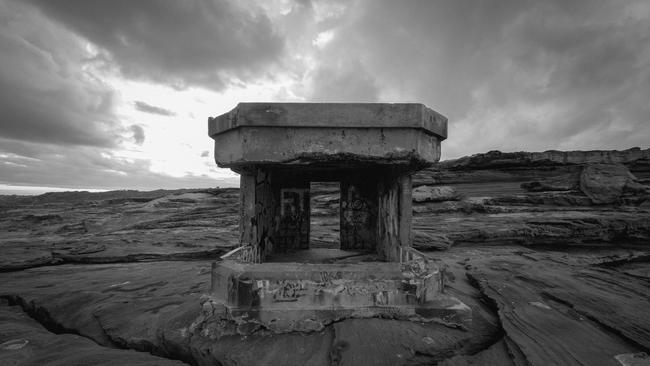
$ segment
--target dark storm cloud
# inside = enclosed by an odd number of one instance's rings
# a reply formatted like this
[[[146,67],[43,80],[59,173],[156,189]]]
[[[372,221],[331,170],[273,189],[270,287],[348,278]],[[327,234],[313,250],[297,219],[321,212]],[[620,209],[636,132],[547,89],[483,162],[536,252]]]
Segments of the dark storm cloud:
[[[111,88],[81,72],[72,59],[83,57],[72,34],[56,29],[20,4],[0,3],[0,88],[0,136],[21,140],[80,145],[110,146],[119,140],[119,129],[113,115],[114,94]]]
[[[247,8],[236,2],[221,0],[190,1],[124,0],[107,1],[101,0],[30,0],[48,16],[57,19],[75,32],[107,51],[125,75],[166,83],[179,87],[196,84],[215,89],[221,89],[232,75],[240,79],[245,79],[279,57],[283,48],[283,39],[275,30],[268,17],[250,3]]]
[[[378,91],[368,91],[367,96],[378,94],[381,101],[422,101],[450,118],[450,132],[442,152],[447,156],[455,156],[492,149],[515,150],[626,148],[636,145],[647,146],[650,139],[650,115],[646,101],[650,91],[650,7],[646,1],[597,1],[587,0],[565,1],[421,1],[399,2],[374,0],[357,2],[350,6],[333,27],[337,35],[321,52],[325,55],[337,55],[356,60]],[[350,89],[346,83],[327,83],[317,82],[313,94],[343,95]],[[325,58],[316,68],[314,80],[325,70],[334,69],[339,76],[347,74],[335,58]],[[354,63],[347,70],[358,68]]]
[[[160,115],[165,116],[173,116],[176,114],[175,113],[171,111],[164,108],[151,105],[141,101],[135,101],[134,104],[135,108],[140,111],[143,112],[147,113]]]
[[[138,145],[142,145],[144,143],[145,139],[145,134],[144,130],[141,126],[137,125],[131,125],[130,128],[133,134],[133,138],[134,142]]]

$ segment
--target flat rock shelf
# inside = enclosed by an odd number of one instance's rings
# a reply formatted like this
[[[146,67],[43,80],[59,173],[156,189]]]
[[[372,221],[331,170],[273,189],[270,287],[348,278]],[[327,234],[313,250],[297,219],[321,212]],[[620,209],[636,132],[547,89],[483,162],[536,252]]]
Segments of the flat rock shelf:
[[[647,311],[650,289],[650,196],[636,184],[625,184],[613,203],[596,204],[580,188],[581,172],[590,164],[622,164],[635,178],[634,183],[647,186],[650,181],[650,150],[632,149],[623,151],[511,153],[492,152],[441,163],[415,174],[412,186],[454,187],[456,193],[412,203],[414,247],[429,257],[446,263],[444,292],[459,299],[472,310],[472,323],[464,329],[448,327],[439,323],[380,318],[349,318],[331,323],[319,331],[276,333],[263,328],[238,329],[237,323],[220,328],[215,320],[224,309],[211,296],[212,263],[239,244],[239,189],[218,189],[140,192],[134,191],[53,193],[34,197],[0,196],[0,360],[19,360],[18,366],[91,356],[95,364],[111,364],[107,360],[129,360],[131,364],[252,365],[403,365],[426,364],[453,365],[643,365],[650,350],[650,316]],[[338,198],[330,187],[312,186],[316,214],[311,225],[317,237],[328,242],[338,240],[339,217]],[[589,169],[590,174],[604,169]],[[354,256],[347,260],[364,261]]]

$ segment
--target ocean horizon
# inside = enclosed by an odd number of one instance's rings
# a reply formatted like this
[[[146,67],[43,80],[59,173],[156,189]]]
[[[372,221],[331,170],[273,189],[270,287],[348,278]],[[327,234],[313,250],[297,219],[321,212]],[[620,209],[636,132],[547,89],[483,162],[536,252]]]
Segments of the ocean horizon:
[[[35,186],[8,185],[6,184],[0,184],[0,195],[39,195],[50,192],[60,192],[77,191],[98,192],[102,192],[109,191],[106,189],[87,188],[59,187]]]

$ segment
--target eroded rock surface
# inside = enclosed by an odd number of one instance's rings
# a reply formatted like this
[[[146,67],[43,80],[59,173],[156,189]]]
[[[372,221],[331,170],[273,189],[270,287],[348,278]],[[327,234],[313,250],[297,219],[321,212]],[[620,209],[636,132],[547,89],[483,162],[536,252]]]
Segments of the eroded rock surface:
[[[646,188],[641,185],[625,166],[621,164],[593,164],[584,167],[580,177],[580,190],[584,193],[596,204],[610,204],[619,202],[625,192],[632,190],[632,193],[639,193],[646,194],[650,192],[650,186]],[[626,189],[629,187],[633,189]]]
[[[571,266],[557,265],[540,260],[549,256],[545,253],[531,252],[517,257],[478,263],[469,270],[467,275],[496,306],[505,331],[513,348],[518,348],[530,364],[539,365],[555,364],[570,365],[596,364],[603,365],[618,365],[617,355],[642,351],[648,348],[650,320],[645,309],[649,299],[647,283],[633,280],[613,269],[605,270],[599,267],[578,269]]]
[[[9,306],[5,303],[0,305],[0,365],[117,365],[162,365],[183,365],[182,362],[167,359],[132,350],[115,349],[101,346],[89,339],[75,334],[55,334],[49,331],[33,319],[26,315],[19,306]]]
[[[123,191],[97,193],[79,192],[53,193],[32,197],[0,196],[0,247],[3,254],[0,258],[0,272],[42,265],[69,263],[102,263],[159,260],[180,260],[196,258],[217,258],[220,254],[236,245],[238,236],[238,191],[231,189],[216,189],[210,190],[158,191],[149,192]]]
[[[412,193],[413,201],[416,202],[432,202],[455,201],[459,200],[463,197],[452,187],[448,186],[428,186],[419,186],[413,189]]]
[[[340,364],[358,365],[360,359],[372,351],[373,364],[407,364],[414,360],[431,362],[455,354],[466,354],[479,349],[498,335],[499,327],[492,314],[485,312],[478,301],[469,299],[468,305],[477,308],[477,314],[471,328],[464,330],[449,328],[441,324],[381,319],[352,319],[340,321],[319,332],[275,335],[262,331],[252,335],[240,335],[235,328],[230,334],[213,329],[217,324],[205,322],[202,295],[208,291],[211,261],[184,262],[183,261],[99,265],[68,265],[41,267],[18,272],[0,274],[0,295],[21,306],[40,320],[64,330],[72,330],[105,346],[118,346],[203,364],[246,365],[327,365],[333,357]],[[7,281],[12,274],[13,280]]]
[[[650,243],[650,186],[645,185],[645,180],[650,174],[650,150],[631,149],[622,151],[580,152],[508,153],[492,152],[445,162],[416,174],[414,185],[437,183],[454,189],[464,197],[461,201],[415,202],[413,222],[414,246],[421,249],[444,249],[457,245],[473,245],[477,243],[513,243],[525,245],[615,245],[620,242],[642,245]]]
[[[145,357],[163,357],[197,365],[350,365],[369,364],[402,365],[425,364],[460,365],[621,365],[627,361],[645,362],[650,348],[650,316],[647,311],[650,289],[650,204],[646,190],[650,176],[650,152],[634,149],[618,152],[487,153],[440,164],[417,175],[414,186],[452,187],[462,199],[414,202],[413,230],[415,246],[447,264],[447,292],[470,306],[475,320],[468,329],[452,329],[439,324],[379,319],[345,319],[316,332],[274,335],[264,330],[219,329],[205,317],[211,262],[226,249],[238,244],[238,202],[237,189],[138,192],[60,193],[26,198],[0,197],[0,296],[15,307],[0,305],[20,315],[17,305],[33,320],[22,317],[21,321],[43,323],[43,337],[57,337],[58,352],[76,354],[72,334],[100,354],[107,350]],[[622,164],[636,178],[626,182],[618,200],[597,204],[579,187],[581,172],[600,169],[591,164]],[[317,246],[328,247],[338,242],[338,192],[335,185],[320,185],[312,196],[312,238]],[[42,345],[41,354],[55,359],[61,355]],[[12,336],[4,346],[19,347],[22,343]],[[521,185],[526,182],[540,182],[536,189]]]

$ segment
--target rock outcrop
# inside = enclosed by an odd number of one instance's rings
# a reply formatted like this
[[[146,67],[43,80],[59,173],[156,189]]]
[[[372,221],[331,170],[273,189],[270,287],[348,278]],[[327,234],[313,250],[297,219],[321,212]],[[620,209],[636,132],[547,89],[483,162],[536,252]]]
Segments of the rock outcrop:
[[[535,181],[522,183],[520,187],[530,192],[549,192],[553,191],[581,193],[587,196],[593,204],[609,204],[642,203],[650,197],[650,186],[641,183],[629,170],[624,164],[588,164],[583,166],[579,173],[567,174]]]
[[[546,166],[565,165],[600,164],[628,164],[650,166],[650,149],[641,149],[637,147],[621,151],[615,150],[571,151],[560,151],[552,150],[541,152],[516,152],[506,153],[498,151],[490,151],[486,153],[477,154],[456,159],[444,161],[439,164],[439,168],[450,170],[455,170],[505,168],[525,167],[526,168]]]
[[[56,334],[49,331],[29,316],[18,306],[9,306],[5,303],[0,305],[0,365],[62,365],[92,365],[103,366],[116,365],[161,366],[184,365],[184,363],[131,350],[116,349],[99,345],[90,339],[74,334]]]
[[[583,166],[591,164],[623,164],[646,185],[645,180],[650,178],[650,149],[633,148],[621,151],[614,150],[608,151],[572,151],[518,152],[505,153],[498,151],[493,151],[441,162],[432,167],[419,172],[414,176],[414,185],[430,185],[471,184],[497,182],[526,182],[561,176],[562,174],[579,175]]]
[[[454,201],[460,200],[462,197],[456,190],[455,188],[448,186],[425,186],[419,186],[413,189],[412,193],[413,201],[418,203],[423,202],[431,202]]]
[[[638,182],[636,178],[624,165],[618,164],[591,164],[584,167],[580,176],[580,189],[584,193],[596,204],[607,204],[618,203],[626,191],[630,193],[642,193],[647,196],[650,191],[650,186],[646,188]]]
[[[617,365],[648,361],[650,346],[650,317],[646,311],[650,276],[650,202],[648,197],[649,149],[601,152],[487,153],[442,163],[417,175],[414,181],[413,246],[446,265],[446,291],[472,308],[473,324],[466,329],[452,329],[439,324],[380,319],[349,319],[336,322],[317,332],[271,335],[258,328],[245,337],[236,331],[216,333],[206,318],[205,304],[210,280],[210,265],[224,251],[238,244],[238,191],[234,189],[138,192],[56,193],[33,197],[0,197],[0,299],[0,347],[0,361],[27,350],[34,361],[59,357],[69,363],[93,354],[98,365],[108,358],[129,364],[179,364],[175,360],[198,365],[339,365],[362,364],[393,365],[431,364],[450,365]],[[311,198],[313,244],[329,247],[338,241],[338,187],[334,185],[317,185]],[[20,358],[19,365],[36,364]]]
[[[96,193],[78,192],[49,193],[38,196],[0,196],[0,247],[3,254],[0,258],[0,272],[45,265],[68,263],[104,263],[161,260],[184,260],[196,258],[215,258],[236,245],[238,234],[238,189],[213,189],[209,190],[157,191],[148,192],[122,191]]]

